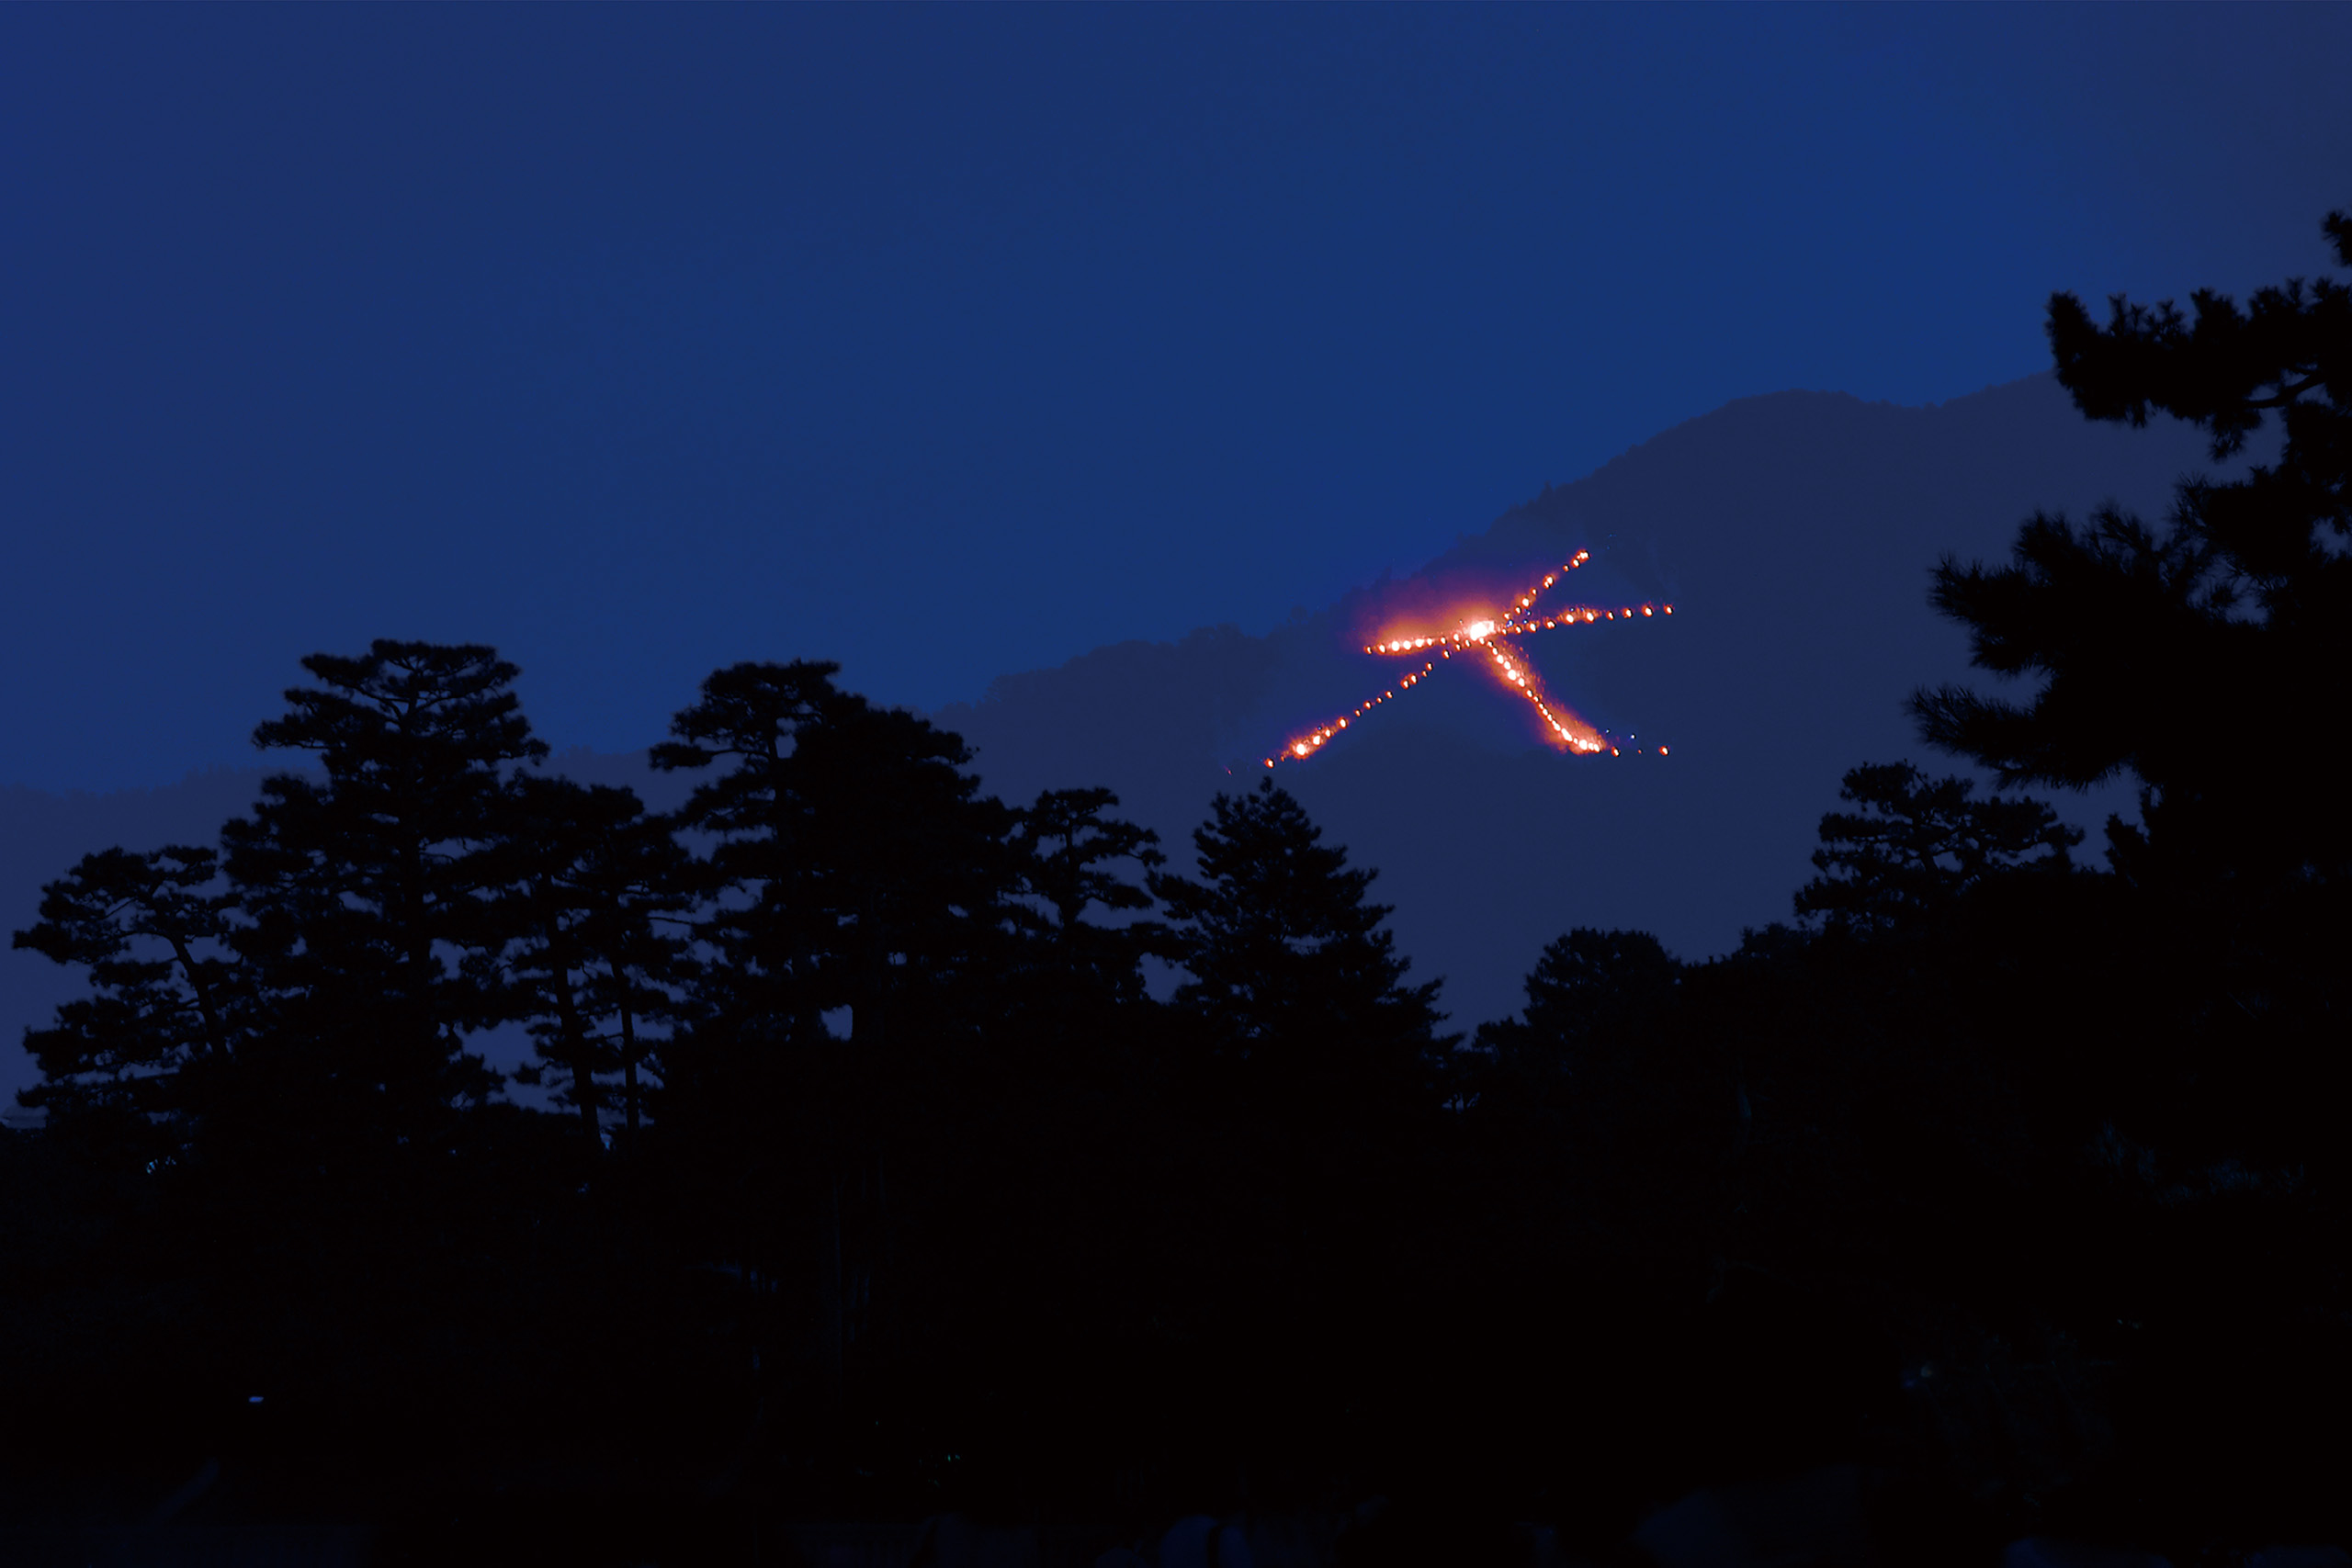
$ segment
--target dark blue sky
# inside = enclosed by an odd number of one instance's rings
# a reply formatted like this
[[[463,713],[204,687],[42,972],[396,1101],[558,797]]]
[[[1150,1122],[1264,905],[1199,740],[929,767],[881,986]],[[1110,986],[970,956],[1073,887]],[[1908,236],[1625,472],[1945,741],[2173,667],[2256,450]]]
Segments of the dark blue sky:
[[[2352,8],[7,8],[0,23],[0,783],[103,789],[237,761],[305,653],[388,636],[493,641],[518,661],[537,728],[558,745],[642,746],[714,665],[741,658],[835,657],[870,694],[930,707],[1105,642],[1232,620],[1251,630],[1432,554],[1526,496],[1733,397],[1796,386],[1934,401],[2041,369],[2046,294],[2242,289],[2321,265],[2320,213],[2352,201]]]

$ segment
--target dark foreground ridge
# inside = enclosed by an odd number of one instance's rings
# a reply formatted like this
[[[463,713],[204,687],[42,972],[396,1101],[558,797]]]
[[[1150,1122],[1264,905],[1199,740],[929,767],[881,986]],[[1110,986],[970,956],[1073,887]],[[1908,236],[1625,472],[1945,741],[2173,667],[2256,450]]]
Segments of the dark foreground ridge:
[[[2003,779],[1994,793],[1898,761],[1849,767],[1789,912],[1714,962],[1682,964],[1647,931],[1580,925],[1544,946],[1514,1017],[1454,1034],[1359,866],[1272,778],[1221,794],[1177,857],[1098,787],[992,798],[957,734],[841,690],[828,663],[742,663],[712,673],[650,761],[683,787],[676,808],[550,773],[493,649],[405,641],[318,656],[255,739],[317,764],[272,777],[211,842],[85,854],[15,939],[85,983],[27,1043],[43,1075],[0,1140],[2,1555],[17,1562],[1057,1563],[1837,1563],[2341,1562],[2352,1348],[2346,1272],[2345,966],[2352,844],[2336,760],[2352,619],[2352,294],[2332,283],[2091,321],[2064,296],[2051,309],[2061,379],[2097,419],[2168,412],[2209,432],[2217,461],[2273,414],[2285,442],[2235,483],[2190,482],[2163,528],[2116,513],[2027,523],[2006,566],[1945,561],[1932,589],[1986,671],[2032,680],[2018,703],[1951,683],[1913,699],[1926,737]],[[2098,850],[2025,789],[2120,777],[2143,794]],[[482,1042],[521,1031],[545,1110],[503,1099]],[[2261,743],[2216,746],[2181,716],[2229,709]]]

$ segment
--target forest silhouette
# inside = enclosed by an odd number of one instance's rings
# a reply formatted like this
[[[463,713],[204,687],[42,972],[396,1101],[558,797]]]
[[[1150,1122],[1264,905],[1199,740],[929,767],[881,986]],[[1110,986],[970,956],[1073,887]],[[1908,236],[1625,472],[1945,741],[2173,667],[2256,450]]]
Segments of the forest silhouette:
[[[0,1134],[12,1473],[162,1477],[209,1460],[220,1518],[361,1520],[382,1561],[789,1562],[789,1519],[1072,1521],[1111,1546],[1191,1514],[1329,1513],[1340,1562],[1534,1562],[1529,1520],[1589,1558],[1633,1561],[1640,1521],[1693,1489],[1852,1464],[1877,1561],[1982,1562],[2029,1533],[2207,1554],[2346,1537],[2352,1336],[2345,1266],[2348,829],[2338,748],[2352,661],[2352,290],[2326,280],[2159,307],[2051,302],[2057,374],[2089,419],[2193,421],[2228,459],[2276,415],[2281,439],[2235,481],[2187,480],[2169,519],[2033,517],[2006,565],[1944,561],[1933,590],[1987,672],[2032,683],[2023,702],[1951,686],[1915,698],[1923,739],[1998,778],[1993,793],[1901,761],[1855,766],[1790,913],[1721,959],[1683,964],[1643,931],[1572,930],[1544,951],[1519,1015],[1456,1034],[1385,930],[1374,883],[1273,780],[1218,798],[1181,862],[1098,787],[992,799],[957,735],[840,688],[830,662],[740,663],[710,674],[650,760],[694,786],[678,811],[552,775],[494,649],[396,640],[311,658],[257,745],[309,754],[205,845],[91,852],[53,883],[17,943],[85,974],[89,991],[28,1036],[45,1127]],[[2095,857],[2027,787],[2075,788],[2125,775],[2142,794]],[[544,1110],[503,1096],[481,1037],[526,1030]],[[2352,268],[2352,219],[2324,228]]]

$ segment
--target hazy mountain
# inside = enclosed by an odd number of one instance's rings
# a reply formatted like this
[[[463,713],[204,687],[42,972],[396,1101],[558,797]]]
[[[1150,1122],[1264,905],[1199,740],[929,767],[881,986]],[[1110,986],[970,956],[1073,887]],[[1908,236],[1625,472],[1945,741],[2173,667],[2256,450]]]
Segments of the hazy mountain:
[[[1361,864],[1377,865],[1401,946],[1422,976],[1441,973],[1458,1023],[1516,1010],[1521,978],[1547,941],[1574,925],[1643,927],[1694,958],[1735,946],[1743,927],[1784,919],[1843,773],[1860,762],[1909,757],[1953,772],[1917,743],[1903,705],[1914,687],[1967,675],[1964,636],[1928,607],[1928,574],[1939,556],[2004,557],[2017,525],[2037,508],[2081,513],[2107,499],[2160,515],[2176,479],[2202,462],[2196,433],[2177,425],[2137,432],[2085,422],[2052,378],[2041,376],[1928,408],[1871,404],[1838,393],[1789,392],[1740,400],[1655,437],[1576,483],[1552,487],[1401,582],[1382,583],[1258,639],[1224,628],[1170,645],[1125,644],[995,682],[983,701],[936,716],[973,741],[989,784],[1015,801],[1046,786],[1105,783],[1188,863],[1190,832],[1215,790],[1250,787],[1285,738],[1386,688],[1389,664],[1357,650],[1419,608],[1511,592],[1584,548],[1595,557],[1544,602],[1673,603],[1675,616],[1548,633],[1528,640],[1554,694],[1596,724],[1671,747],[1669,757],[1564,757],[1539,744],[1527,707],[1479,671],[1450,667],[1278,777]],[[2092,825],[2131,802],[2119,788],[2061,807]]]
[[[989,787],[1019,804],[1046,787],[1107,784],[1189,870],[1190,835],[1216,791],[1253,787],[1285,739],[1392,686],[1396,664],[1359,651],[1385,630],[1505,598],[1581,549],[1594,557],[1544,603],[1674,604],[1675,615],[1539,635],[1529,645],[1553,694],[1588,719],[1670,756],[1565,757],[1541,745],[1525,705],[1459,660],[1279,777],[1360,864],[1373,864],[1417,976],[1446,976],[1445,1004],[1464,1025],[1516,1010],[1520,980],[1546,941],[1575,925],[1644,927],[1688,957],[1723,951],[1748,926],[1783,918],[1842,772],[1861,761],[1910,757],[1929,764],[1902,709],[1913,687],[1965,674],[1964,638],[1927,607],[1928,573],[1940,555],[2002,556],[2018,523],[2037,508],[2080,513],[2106,499],[2158,514],[2174,479],[2202,463],[2195,434],[2175,425],[2138,433],[2084,422],[2048,376],[1925,408],[1870,404],[1839,393],[1790,392],[1744,400],[1666,432],[1574,483],[1549,488],[1404,580],[1380,582],[1260,637],[1220,626],[1170,644],[1125,643],[994,682],[982,700],[933,716],[971,740]],[[0,931],[30,921],[40,885],[92,848],[202,841],[252,800],[259,770],[206,773],[171,788],[93,796],[0,789]],[[29,1080],[15,1041],[72,989],[71,977],[29,953],[0,952],[0,1095]],[[633,784],[666,806],[688,781],[650,777],[640,757],[573,752],[555,763],[576,777]],[[2113,792],[2062,807],[2091,824],[2129,801]]]

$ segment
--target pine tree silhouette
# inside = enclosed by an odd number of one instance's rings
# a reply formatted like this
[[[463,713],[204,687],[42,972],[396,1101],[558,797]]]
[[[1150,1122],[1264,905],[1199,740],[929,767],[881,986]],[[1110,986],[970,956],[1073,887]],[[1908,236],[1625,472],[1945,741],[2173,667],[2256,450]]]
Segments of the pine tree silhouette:
[[[255,728],[256,746],[311,751],[323,767],[323,780],[287,773],[266,779],[253,814],[223,827],[224,865],[245,920],[232,939],[249,966],[270,1063],[256,1087],[292,1097],[269,1114],[311,1123],[325,1148],[376,1149],[446,1143],[458,1108],[486,1097],[497,1078],[466,1045],[468,1034],[517,1016],[498,964],[514,933],[511,909],[499,899],[499,844],[514,829],[507,777],[514,765],[543,757],[511,688],[518,671],[487,647],[378,640],[360,657],[312,655],[302,662],[322,685],[287,691],[288,715]]]
[[[2129,770],[2144,786],[2144,830],[2117,829],[2131,845],[2154,850],[2172,874],[2201,883],[2345,878],[2352,870],[2352,813],[2345,812],[2336,732],[2352,699],[2352,287],[2326,278],[2259,290],[2245,308],[2211,290],[2193,295],[2193,323],[2169,301],[2144,308],[2118,296],[2102,329],[2072,294],[2052,297],[2047,324],[2060,378],[2087,417],[2143,425],[2154,410],[2205,427],[2216,462],[2243,455],[2247,437],[2276,414],[2285,437],[2274,459],[2225,484],[2199,479],[2180,485],[2173,518],[2161,529],[2106,509],[2082,528],[2040,514],[2021,527],[2007,567],[1944,561],[1934,579],[1937,607],[1971,628],[1973,662],[1999,675],[2040,677],[2041,686],[2023,704],[1953,686],[1917,693],[1912,703],[1927,739],[1996,770],[2003,781],[2080,787]],[[2352,219],[2338,212],[2324,222],[2339,265],[2352,269]]]
[[[647,813],[634,791],[610,786],[584,786],[565,779],[532,776],[518,780],[516,807],[528,828],[509,842],[518,922],[526,931],[509,962],[510,971],[531,998],[531,1028],[542,1064],[563,1075],[558,1099],[576,1112],[592,1148],[603,1143],[601,1111],[613,1101],[632,1144],[641,1130],[656,1039],[646,1027],[673,1019],[681,1006],[680,990],[697,972],[684,932],[695,903],[693,859],[673,836],[665,818]]]
[[[46,1107],[57,1121],[96,1120],[107,1122],[107,1134],[126,1139],[136,1159],[164,1159],[189,1135],[208,1089],[229,1068],[244,1018],[243,974],[226,945],[232,899],[220,888],[217,855],[205,847],[170,846],[143,855],[118,848],[85,855],[64,877],[44,886],[39,922],[12,935],[12,947],[38,952],[59,964],[86,967],[93,995],[62,1004],[51,1027],[28,1030],[24,1044],[42,1072],[42,1082],[18,1096],[28,1106]]]
[[[1443,1045],[1436,1003],[1441,982],[1407,986],[1408,961],[1395,954],[1393,936],[1382,928],[1390,908],[1365,901],[1375,872],[1349,868],[1345,850],[1328,845],[1295,798],[1267,779],[1252,793],[1215,797],[1211,819],[1194,831],[1200,880],[1156,873],[1150,882],[1175,926],[1167,951],[1190,975],[1172,999],[1199,1021],[1211,1050],[1251,1080],[1326,1090],[1349,1083],[1402,1079],[1425,1070]]]
[[[1956,777],[1930,781],[1910,763],[1861,765],[1846,773],[1839,797],[1858,809],[1824,815],[1812,861],[1819,874],[1794,895],[1795,912],[1847,932],[1860,934],[1924,924],[1945,913],[1989,876],[2031,864],[2060,873],[2072,868],[2069,852],[2084,834],[2061,823],[2048,804],[2029,798],[1996,796],[1974,800],[1973,782]]]

